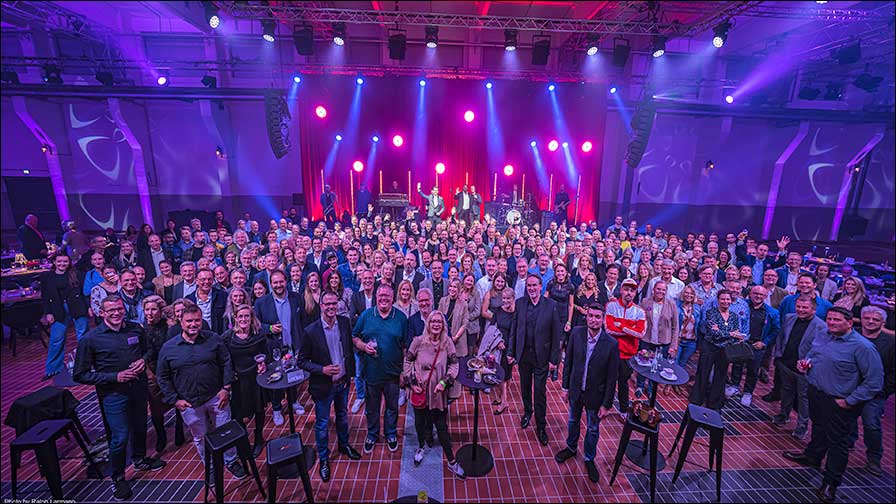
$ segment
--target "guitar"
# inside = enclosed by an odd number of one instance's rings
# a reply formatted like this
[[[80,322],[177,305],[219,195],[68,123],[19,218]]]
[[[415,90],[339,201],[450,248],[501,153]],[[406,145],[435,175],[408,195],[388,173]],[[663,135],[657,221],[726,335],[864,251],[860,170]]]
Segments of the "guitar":
[[[564,201],[566,202],[559,203],[555,205],[554,209],[554,213],[556,213],[565,212],[570,202],[571,201]]]

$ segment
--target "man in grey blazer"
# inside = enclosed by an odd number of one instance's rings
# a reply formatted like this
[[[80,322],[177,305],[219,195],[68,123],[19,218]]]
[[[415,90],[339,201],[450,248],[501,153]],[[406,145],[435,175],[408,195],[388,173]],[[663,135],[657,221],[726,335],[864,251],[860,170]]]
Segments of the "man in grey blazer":
[[[427,215],[427,219],[433,221],[433,226],[441,222],[441,215],[445,209],[443,198],[439,194],[438,187],[433,187],[430,194],[428,195],[422,192],[420,183],[418,181],[417,188],[418,192],[422,198],[426,201]]]

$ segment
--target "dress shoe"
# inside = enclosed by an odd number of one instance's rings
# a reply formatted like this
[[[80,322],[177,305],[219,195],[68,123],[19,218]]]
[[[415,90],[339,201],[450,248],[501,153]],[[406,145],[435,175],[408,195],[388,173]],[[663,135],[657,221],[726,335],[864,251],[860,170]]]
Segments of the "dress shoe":
[[[768,403],[779,401],[781,400],[780,392],[777,392],[773,390],[771,392],[761,397],[761,400]]]
[[[813,459],[808,456],[802,451],[784,451],[783,454],[784,458],[795,462],[801,465],[808,467],[816,468],[816,469],[820,468],[820,461]]]
[[[598,483],[600,479],[600,474],[594,462],[590,460],[589,461],[585,461],[585,465],[588,476],[590,481],[594,483]]]
[[[524,415],[521,417],[520,424],[520,428],[525,429],[530,425],[531,417],[531,415]]]
[[[575,456],[575,452],[566,447],[564,449],[558,452],[555,456],[555,462],[562,463],[571,458]]]
[[[836,487],[832,485],[826,484],[822,484],[821,488],[817,489],[817,494],[820,500],[824,503],[832,503],[836,502]]]
[[[323,482],[329,482],[331,474],[330,473],[330,468],[328,460],[324,460],[319,462],[319,473]]]
[[[882,477],[883,473],[880,462],[872,461],[867,461],[865,468],[867,472],[877,477]]]
[[[537,436],[539,443],[543,446],[547,446],[548,444],[548,437],[546,431],[542,428],[537,430]]]
[[[263,442],[259,443],[258,442],[254,444],[252,455],[253,453],[253,458],[256,458],[260,456],[264,448],[264,444]]]
[[[338,448],[338,452],[346,456],[352,460],[357,460],[361,459],[361,454],[356,450],[352,447],[347,445],[348,446],[340,447]]]

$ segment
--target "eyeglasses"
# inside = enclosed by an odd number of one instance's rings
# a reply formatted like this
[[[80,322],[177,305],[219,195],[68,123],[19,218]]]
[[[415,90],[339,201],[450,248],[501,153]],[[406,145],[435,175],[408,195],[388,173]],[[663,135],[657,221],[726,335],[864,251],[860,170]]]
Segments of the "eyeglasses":
[[[102,309],[106,313],[123,313],[126,311],[124,307],[121,307],[117,308]]]

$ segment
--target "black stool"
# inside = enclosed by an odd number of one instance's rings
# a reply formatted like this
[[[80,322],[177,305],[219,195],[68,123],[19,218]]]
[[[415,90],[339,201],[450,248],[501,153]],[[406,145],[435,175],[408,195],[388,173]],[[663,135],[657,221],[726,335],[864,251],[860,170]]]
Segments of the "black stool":
[[[75,439],[87,459],[90,468],[102,480],[102,473],[94,464],[89,454],[85,441],[70,419],[46,420],[35,425],[10,443],[11,467],[11,484],[12,498],[17,499],[17,471],[21,463],[21,455],[23,451],[34,450],[41,474],[45,477],[54,499],[59,500],[63,499],[61,472],[56,444],[56,440],[61,436],[71,434]]]
[[[612,485],[616,477],[624,455],[628,446],[632,432],[637,432],[645,435],[644,447],[649,453],[650,466],[649,475],[651,502],[654,502],[656,482],[659,429],[660,429],[661,422],[653,428],[643,424],[631,413],[629,413],[621,436],[615,459],[614,467],[610,483]]]
[[[224,453],[231,448],[236,448],[238,458],[246,471],[250,469],[260,492],[264,498],[265,494],[257,466],[255,462],[245,429],[236,420],[232,420],[211,432],[205,435],[205,467],[204,502],[208,501],[209,484],[208,479],[211,464],[214,469],[214,481],[216,501],[220,503],[224,503]]]
[[[300,435],[296,433],[269,441],[266,450],[266,459],[268,474],[268,503],[276,503],[277,480],[278,470],[283,467],[293,464],[297,465],[306,497],[306,502],[314,504],[312,488]]]
[[[714,459],[716,463],[716,485],[717,501],[720,501],[721,492],[722,460],[724,432],[724,423],[719,412],[693,404],[689,404],[669,454],[670,458],[675,449],[684,431],[684,438],[672,482],[673,486],[679,475],[698,428],[708,429],[710,435],[709,450],[709,469],[712,470]]]

